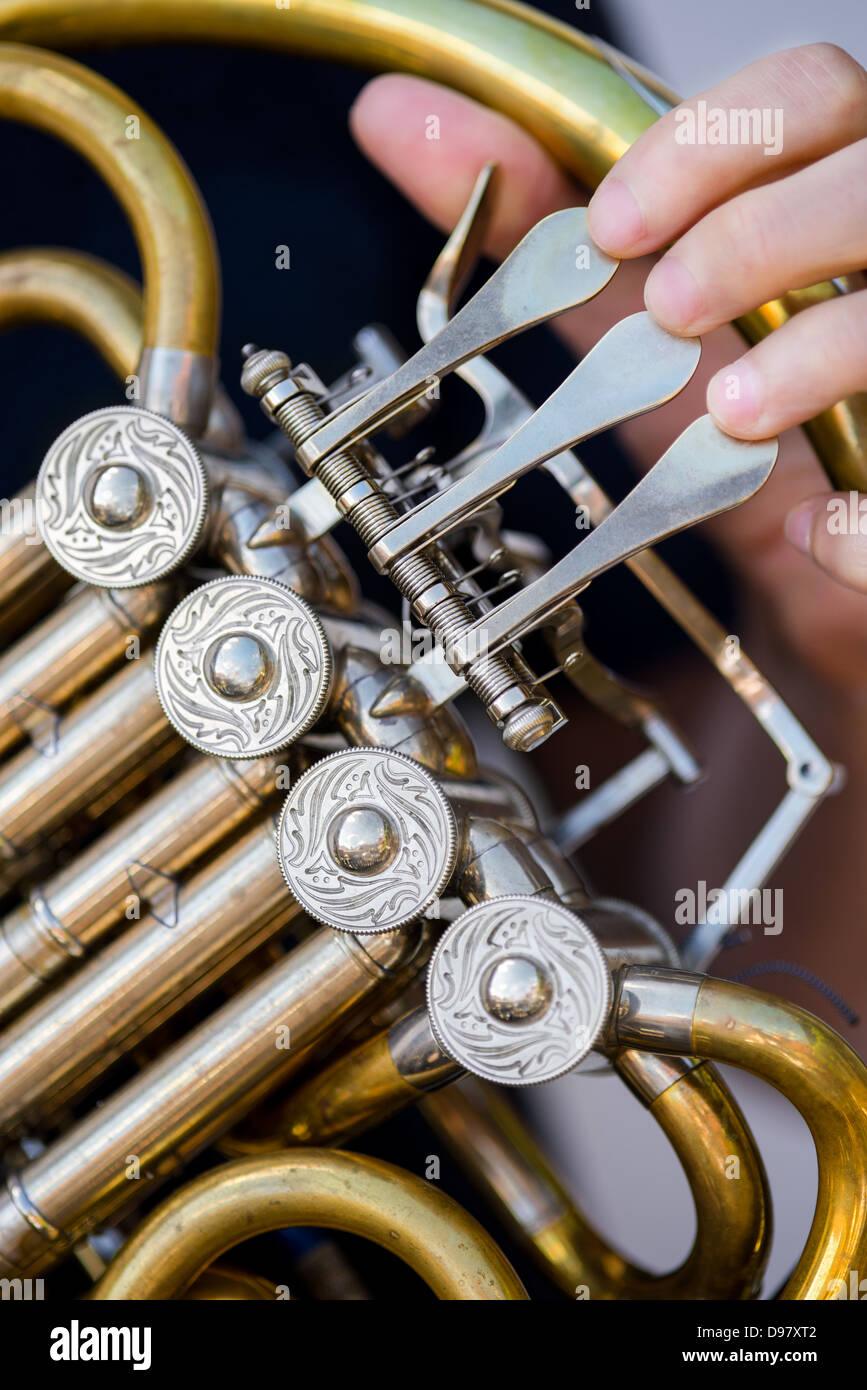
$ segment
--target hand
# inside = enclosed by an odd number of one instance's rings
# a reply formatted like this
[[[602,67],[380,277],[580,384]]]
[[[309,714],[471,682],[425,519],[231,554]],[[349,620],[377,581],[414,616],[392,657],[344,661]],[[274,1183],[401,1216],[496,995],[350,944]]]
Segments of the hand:
[[[687,422],[707,408],[729,433],[758,439],[784,430],[780,461],[769,483],[750,502],[707,527],[803,661],[845,689],[863,688],[867,652],[867,498],[862,529],[840,534],[828,526],[828,494],[823,472],[796,425],[867,383],[867,291],[808,309],[747,353],[728,320],[790,289],[854,271],[867,263],[867,77],[855,61],[831,45],[816,45],[763,59],[703,96],[708,108],[744,107],[783,111],[780,153],[766,157],[763,145],[680,144],[684,119],[672,111],[642,136],[603,181],[589,205],[589,229],[602,248],[626,260],[606,293],[554,325],[572,346],[585,352],[613,321],[639,308],[646,281],[646,306],[671,332],[703,334],[703,370],[672,404],[620,429],[638,463],[649,467]],[[492,157],[500,165],[499,195],[485,250],[500,259],[539,217],[583,201],[576,186],[532,137],[504,117],[434,83],[390,75],[367,84],[351,113],[351,127],[361,147],[435,223],[448,231],[460,213],[481,165]],[[431,114],[439,117],[439,141],[424,138]],[[674,242],[654,268],[644,257]],[[697,109],[697,98],[677,110]]]

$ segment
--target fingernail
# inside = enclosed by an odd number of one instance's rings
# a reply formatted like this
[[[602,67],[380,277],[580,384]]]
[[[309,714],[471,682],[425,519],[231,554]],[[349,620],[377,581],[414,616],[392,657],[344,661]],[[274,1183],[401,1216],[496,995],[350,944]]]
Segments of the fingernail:
[[[710,412],[723,429],[730,427],[734,429],[751,426],[759,419],[762,406],[761,377],[746,357],[718,371],[712,379],[707,388],[707,404]]]
[[[666,256],[654,266],[645,282],[645,306],[661,326],[672,331],[683,331],[696,324],[703,306],[703,298],[700,288],[688,267],[674,255]]]
[[[588,205],[588,227],[594,240],[600,248],[611,254],[624,254],[642,237],[644,230],[644,220],[640,207],[628,186],[622,180],[609,175],[602,182]]]
[[[796,549],[805,554],[811,554],[811,546],[812,532],[815,516],[815,506],[813,502],[807,501],[800,504],[789,512],[785,520],[784,527],[786,538]]]

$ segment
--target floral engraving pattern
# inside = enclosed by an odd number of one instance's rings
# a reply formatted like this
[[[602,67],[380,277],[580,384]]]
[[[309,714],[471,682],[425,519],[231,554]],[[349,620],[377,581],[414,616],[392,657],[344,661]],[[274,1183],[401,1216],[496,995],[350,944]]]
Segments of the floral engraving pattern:
[[[157,693],[169,719],[187,741],[203,751],[235,758],[258,757],[286,746],[316,722],[327,700],[331,673],[330,649],[320,622],[308,605],[286,585],[271,579],[232,576],[210,582],[193,591],[169,616],[159,640],[155,661]],[[227,700],[212,687],[205,674],[207,653],[221,637],[240,632],[258,638],[272,655],[274,672],[268,687],[248,701]]]
[[[39,473],[36,495],[37,515],[45,543],[61,565],[79,578],[106,587],[132,587],[156,580],[180,565],[194,549],[204,525],[208,498],[206,473],[195,448],[178,428],[162,417],[134,406],[98,410],[82,417],[61,434],[48,451]],[[99,470],[110,465],[133,467],[145,480],[153,503],[145,517],[129,530],[100,525],[86,508],[88,485]]]
[[[428,1005],[432,1026],[442,1047],[469,1071],[491,1081],[508,1085],[525,1085],[551,1080],[575,1067],[592,1047],[609,1013],[612,986],[606,960],[595,938],[573,912],[548,899],[510,896],[480,903],[457,919],[442,938],[432,958],[428,978]],[[485,982],[498,962],[516,954],[539,962],[553,985],[550,1005],[539,1015],[512,1022],[501,1021],[486,1010],[482,994]]]
[[[457,843],[456,824],[451,806],[431,775],[410,757],[381,749],[368,748],[331,754],[304,774],[286,800],[278,828],[278,854],[289,888],[310,914],[327,925],[356,933],[388,931],[406,925],[424,912],[442,892],[453,870]],[[391,862],[380,873],[352,873],[336,861],[331,846],[331,833],[349,809],[372,806],[385,814],[397,832],[397,850]]]

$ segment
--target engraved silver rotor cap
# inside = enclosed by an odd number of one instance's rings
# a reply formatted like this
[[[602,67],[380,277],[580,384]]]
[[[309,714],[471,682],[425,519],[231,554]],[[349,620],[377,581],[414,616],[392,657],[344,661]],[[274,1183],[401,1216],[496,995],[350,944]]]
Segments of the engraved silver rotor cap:
[[[330,927],[359,934],[389,931],[405,926],[423,914],[441,894],[453,873],[457,850],[457,826],[452,806],[432,775],[406,754],[376,747],[345,750],[321,759],[299,779],[284,803],[277,830],[278,855],[289,889],[309,914]]]
[[[603,952],[589,930],[575,913],[550,899],[510,894],[480,903],[459,917],[443,935],[431,959],[427,982],[428,1013],[439,1045],[469,1072],[497,1084],[519,1086],[551,1081],[574,1068],[593,1047],[608,1020],[612,997],[611,977]]]
[[[157,694],[170,722],[186,740],[201,751],[237,759],[260,757],[288,746],[315,723],[323,711],[329,695],[332,667],[330,649],[323,626],[310,606],[284,583],[265,577],[226,576],[196,588],[170,614],[159,637],[154,661]]]
[[[36,485],[36,516],[46,547],[62,567],[81,580],[102,587],[129,588],[157,581],[178,567],[197,549],[208,511],[208,478],[198,451],[179,427],[164,417],[135,406],[99,409],[76,420],[52,443],[41,466]]]

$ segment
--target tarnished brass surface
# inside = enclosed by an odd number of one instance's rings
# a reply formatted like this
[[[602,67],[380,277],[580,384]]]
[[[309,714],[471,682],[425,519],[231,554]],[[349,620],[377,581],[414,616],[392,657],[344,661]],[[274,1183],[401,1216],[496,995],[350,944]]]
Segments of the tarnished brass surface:
[[[690,1254],[677,1270],[658,1276],[626,1260],[606,1242],[579,1211],[511,1104],[494,1088],[470,1078],[421,1099],[421,1111],[519,1238],[533,1250],[546,1271],[565,1293],[599,1299],[747,1299],[757,1295],[770,1244],[770,1207],[765,1174],[758,1152],[735,1101],[714,1069],[705,1065],[688,1069],[658,1058],[669,1073],[665,1089],[651,1102],[650,1111],[670,1140],[687,1176],[696,1209],[696,1237]],[[732,1158],[738,1159],[739,1182],[728,1181],[724,1167]],[[652,1062],[650,1055],[633,1053],[629,1061],[640,1068]]]
[[[781,1295],[782,1299],[834,1299],[851,1270],[863,1271],[867,1257],[867,1068],[835,1031],[801,1008],[747,987],[709,978],[700,988],[692,1028],[694,1053],[750,1070],[782,1092],[801,1113],[809,1127],[816,1147],[819,1185],[815,1215],[804,1253]]]
[[[275,1297],[274,1286],[261,1277],[222,1263],[210,1266],[190,1287],[183,1296],[186,1301],[273,1301]]]
[[[2,607],[0,618],[0,639],[6,641],[25,630],[28,625],[44,613],[73,583],[73,577],[60,567],[44,546],[36,526],[34,485],[30,484],[19,492],[4,508],[3,524],[0,528],[0,603]]]
[[[217,398],[203,446],[195,565],[178,577],[178,597],[219,565],[221,586],[302,596],[321,628],[318,655],[293,647],[290,668],[319,702],[284,764],[267,757],[245,768],[190,752],[160,785],[180,745],[156,698],[148,643],[177,595],[167,583],[123,594],[78,588],[0,661],[0,889],[24,882],[26,900],[0,920],[0,1018],[19,1014],[0,1036],[0,1121],[7,1136],[23,1131],[0,1193],[0,1276],[39,1273],[80,1250],[87,1233],[126,1214],[208,1145],[251,1156],[184,1186],[145,1222],[104,1277],[97,1298],[273,1299],[266,1283],[211,1262],[250,1233],[296,1222],[347,1228],[400,1252],[443,1298],[523,1298],[523,1289],[497,1249],[441,1191],[383,1163],[296,1146],[336,1144],[419,1099],[508,1222],[564,1291],[602,1299],[749,1298],[758,1294],[770,1230],[765,1174],[740,1112],[704,1057],[746,1066],[800,1106],[819,1150],[820,1191],[813,1231],[786,1298],[827,1298],[867,1256],[867,1072],[841,1041],[810,1016],[751,991],[665,968],[679,959],[665,932],[637,907],[591,897],[578,872],[538,824],[528,800],[479,770],[471,735],[449,702],[465,680],[516,749],[559,726],[561,711],[518,650],[503,689],[461,666],[394,665],[382,654],[383,620],[327,532],[342,513],[372,550],[386,523],[406,518],[422,453],[395,472],[365,439],[368,403],[327,411],[369,367],[328,389],[310,367],[249,347],[242,378],[307,466],[315,433],[359,441],[355,453],[331,457],[285,528],[262,540],[289,487],[281,454],[246,441],[228,397]],[[0,10],[0,37],[52,46],[164,38],[246,42],[426,74],[513,116],[591,185],[653,119],[616,64],[567,26],[504,0],[291,0],[80,0],[7,0]],[[199,434],[208,420],[219,314],[217,261],[207,218],[190,176],[166,140],[121,92],[66,58],[0,41],[0,113],[66,139],[109,183],[132,222],[143,260],[144,312],[131,280],[81,254],[43,248],[0,255],[0,330],[35,318],[79,331],[120,375],[140,374],[146,407]],[[479,1062],[460,1029],[484,1035],[508,1085],[544,1078],[545,1055],[562,1043],[615,1068],[652,1112],[681,1160],[697,1209],[697,1241],[681,1268],[658,1277],[622,1258],[582,1216],[516,1117],[490,1090],[447,1086]],[[476,576],[487,569],[528,585],[550,571],[543,544],[516,536],[516,556],[488,506],[466,571],[445,540],[406,564],[399,587],[416,619],[449,640],[504,617]],[[833,769],[747,657],[731,659],[724,630],[650,551],[625,561],[710,658],[783,752],[800,820],[829,786]],[[168,716],[195,748],[223,752],[231,718],[217,705],[211,743],[199,738],[201,681],[226,700],[259,700],[251,678],[273,672],[258,607],[239,632],[179,637],[171,659],[188,677],[189,726],[174,708]],[[326,751],[359,765],[359,793],[348,782],[326,838],[311,833],[322,808],[314,796],[292,823],[304,875],[324,886],[309,911],[344,931],[315,930],[282,880],[268,817],[278,792],[297,785]],[[22,630],[70,584],[36,538],[26,497],[4,510],[0,550],[0,632]],[[557,251],[556,223],[576,228],[585,214],[572,210],[540,224],[523,250],[514,312],[470,339],[425,337],[439,372],[567,302],[551,266],[538,304],[528,289],[540,244]],[[585,655],[576,605],[552,637],[557,657],[586,696],[666,749],[654,710]],[[855,397],[810,424],[817,451],[845,487],[863,482],[867,412]],[[424,1008],[418,978],[436,939],[441,904],[452,935],[489,923],[464,954],[436,950],[452,972]],[[558,480],[598,530],[613,506],[573,455]],[[760,308],[741,325],[752,339],[833,290],[819,285]],[[88,1111],[80,1104],[88,1089],[138,1043],[142,1071]],[[674,477],[652,505],[632,499],[634,537],[657,536]],[[389,934],[364,919],[372,901],[389,892],[408,898]],[[447,865],[428,895],[411,896],[428,851],[439,853],[446,825]],[[393,789],[415,774],[422,764],[436,825]],[[393,380],[416,381],[417,364],[376,374],[370,399],[402,400]],[[203,1019],[185,1032],[180,1010],[219,980],[224,1003],[202,996]],[[140,519],[125,507],[130,480],[106,483],[119,527]],[[611,974],[636,984],[607,1016]],[[380,756],[393,764],[394,782],[361,780]],[[268,1111],[256,1107],[296,1076],[301,1082]],[[253,726],[270,730],[271,706],[249,705]],[[525,618],[499,631],[503,644],[534,626]],[[587,989],[588,1008],[566,1017],[565,1006]],[[90,475],[72,500],[88,512]],[[698,484],[689,517],[708,514]],[[123,135],[129,116],[141,122],[136,141]],[[706,968],[705,941],[688,963]],[[612,542],[606,565],[630,551]]]
[[[27,1116],[46,1119],[57,1105],[78,1096],[113,1063],[229,970],[233,963],[286,927],[302,911],[287,893],[274,853],[272,824],[268,818],[232,844],[156,912],[144,915],[100,954],[0,1034],[0,1129],[9,1135]],[[53,1045],[58,1035],[64,1038],[64,1048]]]
[[[180,741],[165,719],[153,688],[152,655],[146,652],[139,660],[132,661],[58,723],[50,761],[34,747],[21,750],[5,765],[0,782],[0,854],[7,861],[3,871],[14,880],[16,861],[77,809],[99,805],[104,809],[113,804],[133,785],[179,749]]]
[[[240,828],[262,809],[275,790],[275,766],[269,759],[239,764],[218,758],[198,759],[79,854],[68,867],[62,868],[29,892],[27,901],[0,920],[0,1018],[10,1014],[57,976],[91,953],[117,924],[150,908],[167,925],[177,921],[180,875],[219,842]]]
[[[512,0],[440,0],[434,9],[420,0],[295,0],[285,11],[268,0],[125,0],[80,0],[71,14],[65,0],[8,0],[0,19],[0,37],[55,48],[72,48],[95,43],[143,42],[158,39],[228,42],[277,47],[364,65],[415,72],[458,89],[513,118],[544,144],[568,168],[593,187],[657,114],[575,30]],[[810,436],[827,470],[840,487],[867,486],[867,445],[863,402],[855,398],[821,417]],[[774,304],[759,308],[739,325],[747,335],[763,336],[773,328],[779,312]]]
[[[114,192],[130,220],[142,258],[145,308],[143,346],[180,350],[214,357],[219,307],[219,278],[211,225],[188,171],[166,138],[129,97],[103,78],[75,62],[55,54],[10,44],[0,44],[0,116],[24,122],[57,136],[84,156]],[[136,141],[124,139],[125,123],[132,114],[140,121]]]
[[[121,592],[82,587],[71,595],[0,658],[0,754],[4,754],[30,734],[34,742],[43,742],[50,751],[58,713],[79,693],[137,651],[143,641],[153,636],[171,607],[176,592],[170,583],[163,583]]]
[[[632,1079],[655,1063],[668,1071],[667,1085],[650,1104],[651,1112],[666,1134],[682,1164],[696,1205],[697,1233],[690,1255],[678,1269],[666,1275],[652,1275],[621,1256],[594,1230],[569,1197],[513,1108],[492,1088],[471,1078],[426,1095],[421,1079],[414,1086],[396,1061],[386,1032],[354,1049],[303,1082],[277,1111],[277,1127],[269,1139],[251,1140],[233,1151],[269,1151],[283,1144],[342,1144],[415,1102],[521,1239],[530,1246],[554,1281],[571,1296],[583,1285],[592,1299],[749,1298],[757,1295],[769,1248],[770,1210],[765,1174],[754,1141],[732,1096],[712,1067],[689,1067],[637,1053],[628,1055]],[[725,1164],[733,1156],[739,1160],[740,1182],[728,1181]]]
[[[303,1063],[306,1050],[320,1039],[347,1031],[401,972],[419,967],[419,933],[411,929],[367,938],[364,944],[348,934],[321,928],[174,1045],[102,1105],[70,1127],[0,1193],[0,1275],[50,1267],[63,1258],[84,1232],[141,1201],[146,1192],[220,1135]],[[130,1154],[140,1159],[140,1176],[134,1183],[128,1180]],[[82,1165],[82,1153],[91,1154],[91,1161]]]
[[[155,1211],[112,1263],[92,1295],[95,1299],[108,1300],[167,1299],[183,1291],[221,1252],[261,1232],[294,1225],[321,1226],[344,1230],[375,1241],[408,1263],[441,1299],[523,1299],[527,1296],[512,1267],[477,1222],[437,1188],[387,1163],[358,1155],[317,1150],[240,1160],[202,1176]]]
[[[93,255],[58,247],[36,247],[0,253],[0,331],[4,332],[22,324],[40,322],[72,330],[90,343],[119,378],[135,372],[141,349],[141,289],[128,275]]]

